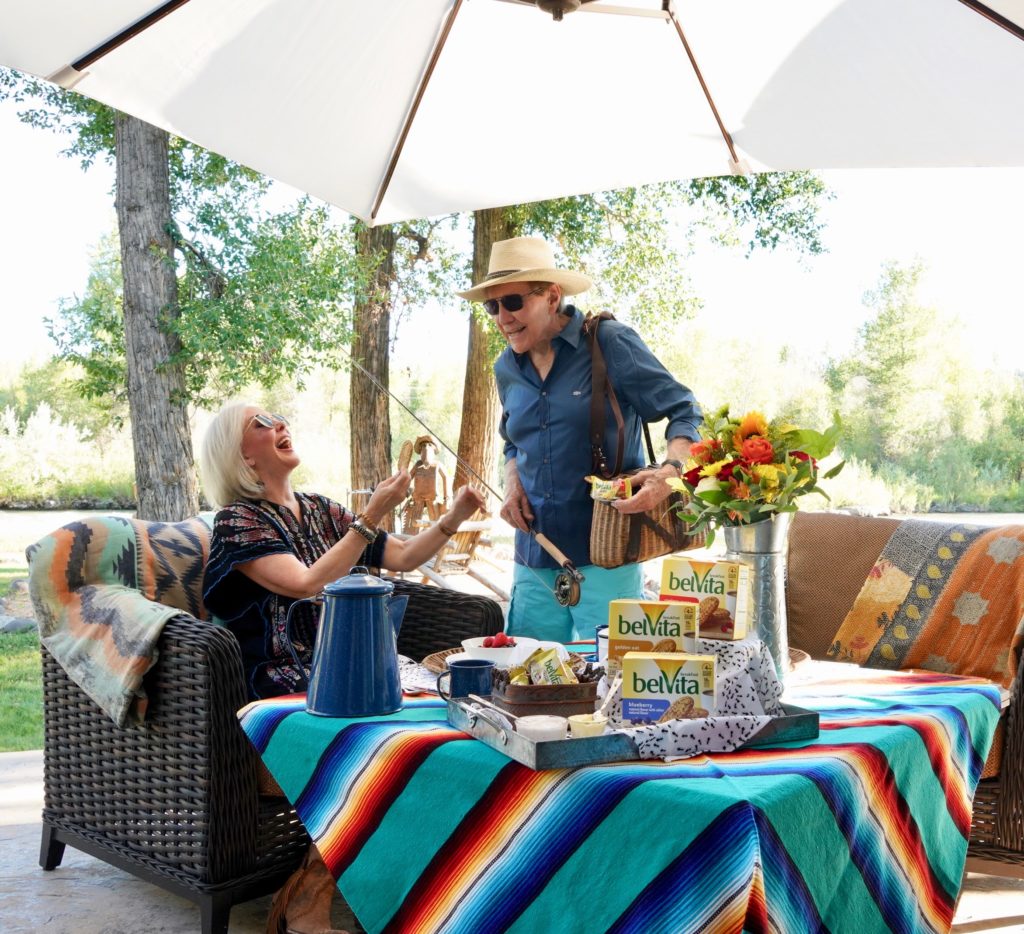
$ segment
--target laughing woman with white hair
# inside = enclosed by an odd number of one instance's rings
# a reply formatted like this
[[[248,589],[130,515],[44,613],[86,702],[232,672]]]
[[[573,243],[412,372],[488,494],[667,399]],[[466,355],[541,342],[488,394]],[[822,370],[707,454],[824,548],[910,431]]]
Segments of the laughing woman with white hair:
[[[357,565],[401,571],[415,569],[441,549],[463,521],[484,505],[482,494],[468,486],[461,488],[447,514],[404,542],[376,527],[405,498],[411,478],[404,470],[378,484],[360,516],[324,496],[293,491],[289,477],[300,462],[287,419],[253,404],[237,403],[222,408],[209,427],[200,455],[206,497],[222,507],[215,517],[203,589],[204,603],[217,619],[234,632],[240,644],[246,687],[251,700],[305,691],[307,680],[292,658],[285,635],[287,612],[296,599],[312,596]],[[267,929],[274,934],[332,934],[330,914],[336,882],[312,845],[304,864],[275,896]],[[305,604],[294,613],[292,640],[301,659],[308,665],[316,639],[317,620],[311,606]]]

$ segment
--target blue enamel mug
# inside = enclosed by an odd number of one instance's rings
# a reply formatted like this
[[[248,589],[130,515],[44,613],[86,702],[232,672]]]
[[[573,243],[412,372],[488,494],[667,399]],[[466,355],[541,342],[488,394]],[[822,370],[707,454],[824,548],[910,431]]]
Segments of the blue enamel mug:
[[[484,659],[458,659],[448,662],[448,669],[440,674],[437,679],[437,692],[442,699],[446,700],[463,697],[473,694],[486,696],[492,694],[492,673],[495,666],[493,661]],[[442,680],[447,678],[449,683],[447,692],[442,686]]]

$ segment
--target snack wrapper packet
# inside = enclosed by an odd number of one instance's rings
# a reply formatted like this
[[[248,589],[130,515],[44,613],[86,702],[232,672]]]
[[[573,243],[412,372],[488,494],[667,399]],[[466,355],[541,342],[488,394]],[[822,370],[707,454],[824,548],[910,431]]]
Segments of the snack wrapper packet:
[[[567,663],[560,656],[557,648],[538,648],[524,663],[529,672],[531,683],[551,685],[578,683],[578,679]]]
[[[595,500],[609,502],[619,499],[629,499],[632,495],[632,486],[630,478],[624,477],[605,479],[594,476],[588,476],[584,479],[591,484],[591,498]]]

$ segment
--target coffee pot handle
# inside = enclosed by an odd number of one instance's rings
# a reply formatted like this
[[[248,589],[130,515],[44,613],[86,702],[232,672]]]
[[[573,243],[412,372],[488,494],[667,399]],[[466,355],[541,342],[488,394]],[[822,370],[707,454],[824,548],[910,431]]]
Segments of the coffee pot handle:
[[[291,634],[291,629],[292,615],[295,609],[301,604],[310,603],[319,605],[323,603],[322,593],[312,597],[298,599],[293,602],[287,611],[284,638],[293,659],[298,670],[305,678],[308,684],[310,676],[310,670],[303,665],[294,646]]]

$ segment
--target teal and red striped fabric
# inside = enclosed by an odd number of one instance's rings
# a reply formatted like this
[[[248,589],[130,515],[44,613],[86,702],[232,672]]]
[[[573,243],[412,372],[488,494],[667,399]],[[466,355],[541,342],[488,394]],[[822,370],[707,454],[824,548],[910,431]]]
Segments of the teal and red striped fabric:
[[[972,799],[999,715],[1000,694],[989,682],[933,674],[871,673],[838,684],[808,683],[791,687],[786,700],[821,711],[821,732],[817,740],[672,762],[622,763],[536,773],[448,726],[437,698],[407,698],[401,713],[377,719],[339,720],[309,716],[300,697],[257,702],[241,711],[241,724],[296,809],[339,882],[340,889],[367,931],[466,932],[663,932],[948,931],[966,855]]]

